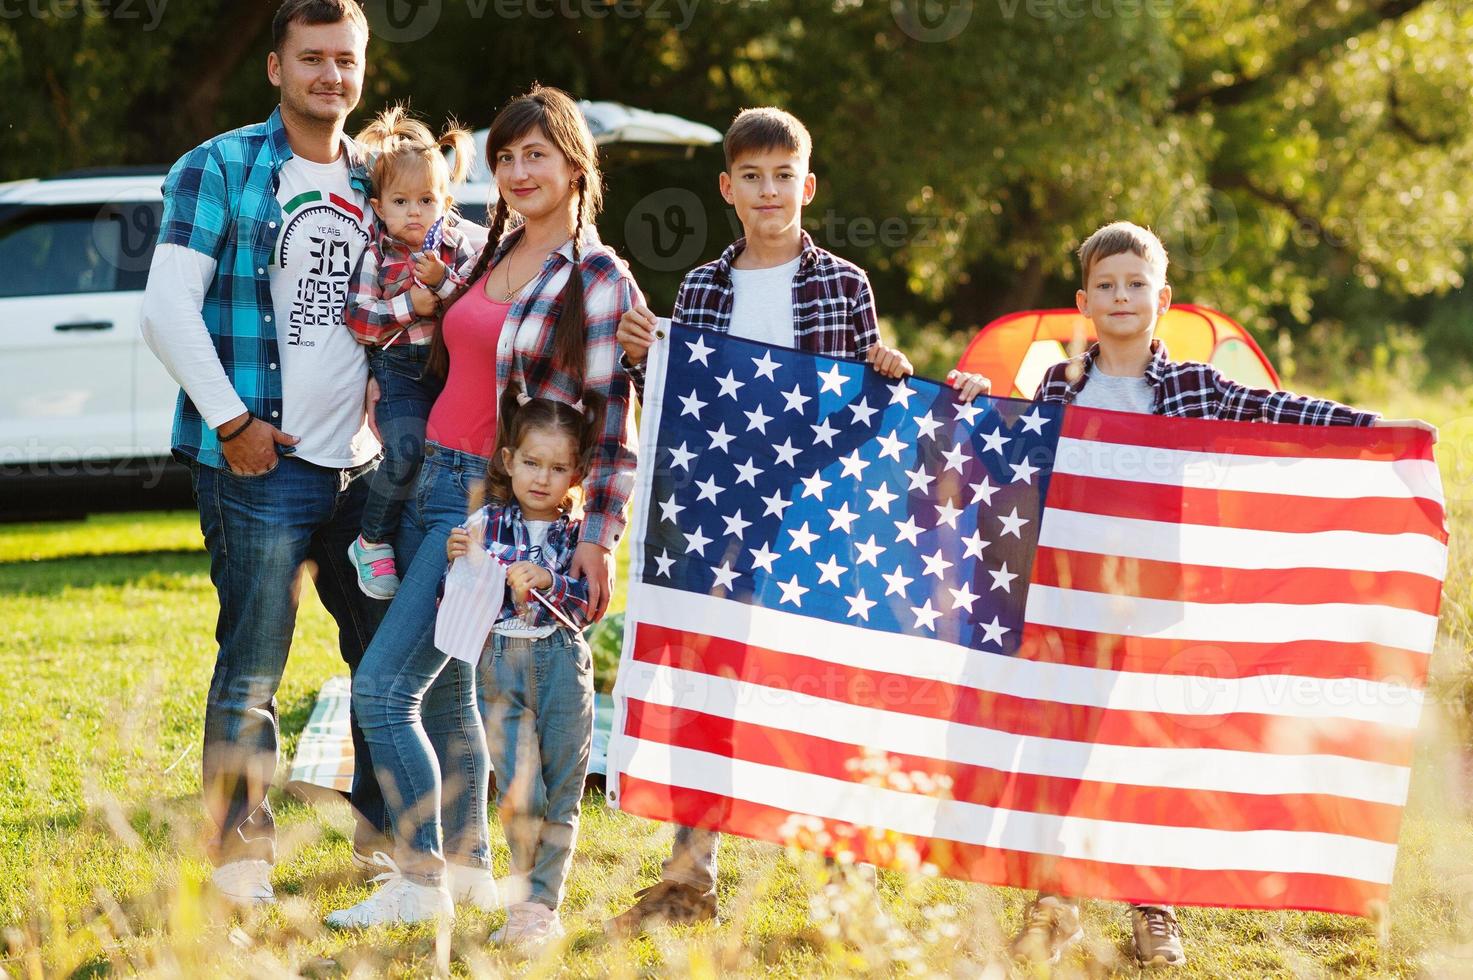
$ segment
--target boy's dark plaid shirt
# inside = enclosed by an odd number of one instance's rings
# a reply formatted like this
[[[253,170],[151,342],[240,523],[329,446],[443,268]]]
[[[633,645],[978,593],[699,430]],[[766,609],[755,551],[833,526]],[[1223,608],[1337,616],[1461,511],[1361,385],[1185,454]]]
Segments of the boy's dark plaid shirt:
[[[1361,411],[1330,400],[1312,398],[1287,392],[1249,387],[1227,379],[1212,364],[1170,361],[1165,344],[1157,338],[1151,345],[1152,358],[1144,375],[1154,394],[1152,413],[1161,416],[1316,425],[1370,426],[1380,417],[1378,413]],[[1034,399],[1039,401],[1073,403],[1085,386],[1100,349],[1097,342],[1083,354],[1049,367]]]
[[[876,311],[869,279],[862,268],[815,245],[805,230],[792,294],[795,347],[811,354],[857,359],[879,342]],[[734,262],[747,246],[744,237],[731,244],[717,260],[695,268],[684,277],[678,291],[672,316],[673,323],[724,333],[729,331],[735,293],[731,271]],[[620,358],[642,397],[645,378],[645,363],[630,365],[626,358]]]

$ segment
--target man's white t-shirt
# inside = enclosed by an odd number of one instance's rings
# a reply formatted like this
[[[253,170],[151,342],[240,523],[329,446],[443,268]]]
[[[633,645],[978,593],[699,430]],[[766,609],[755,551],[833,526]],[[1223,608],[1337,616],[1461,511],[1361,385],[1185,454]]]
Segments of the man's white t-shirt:
[[[801,254],[786,264],[764,269],[746,270],[733,267],[731,271],[734,294],[729,334],[734,337],[763,342],[790,349],[796,347],[792,291],[801,258]]]
[[[343,313],[348,285],[370,233],[369,202],[351,187],[346,159],[321,165],[294,155],[280,170],[277,197],[284,214],[270,275],[276,333],[281,360],[284,413],[278,428],[301,439],[295,448],[295,456],[321,466],[339,468],[359,465],[372,459],[380,448],[367,425],[363,404],[368,374],[365,350],[344,326]]]

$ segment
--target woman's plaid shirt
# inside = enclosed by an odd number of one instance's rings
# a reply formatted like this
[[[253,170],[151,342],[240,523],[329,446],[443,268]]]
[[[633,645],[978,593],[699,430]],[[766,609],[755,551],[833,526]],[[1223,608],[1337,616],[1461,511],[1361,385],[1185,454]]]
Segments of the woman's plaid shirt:
[[[1312,398],[1283,391],[1247,387],[1224,377],[1212,364],[1170,361],[1164,342],[1157,339],[1151,343],[1152,358],[1144,375],[1154,394],[1152,414],[1161,416],[1316,425],[1370,426],[1380,418],[1378,413],[1361,411],[1330,400]],[[1046,373],[1034,399],[1045,402],[1072,403],[1087,383],[1089,372],[1100,352],[1096,342],[1083,354],[1052,366]]]
[[[636,464],[636,440],[631,406],[630,379],[619,364],[619,348],[614,335],[622,313],[643,300],[628,269],[591,227],[584,232],[579,269],[583,281],[587,347],[582,383],[553,364],[553,332],[562,307],[561,296],[573,269],[571,240],[548,256],[535,282],[520,294],[508,315],[498,341],[496,367],[498,395],[514,382],[531,396],[574,404],[582,399],[585,388],[602,395],[606,402],[601,436],[583,483],[585,493],[582,538],[612,551],[626,528],[626,508],[633,488]],[[495,251],[491,271],[521,237],[520,227],[504,236]],[[485,289],[485,277],[469,288]]]

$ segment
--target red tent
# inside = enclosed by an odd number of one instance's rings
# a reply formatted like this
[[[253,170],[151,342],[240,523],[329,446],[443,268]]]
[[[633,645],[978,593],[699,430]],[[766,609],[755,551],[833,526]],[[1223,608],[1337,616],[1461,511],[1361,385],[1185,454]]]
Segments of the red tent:
[[[965,350],[957,366],[964,371],[983,373],[992,380],[994,395],[1032,398],[1048,367],[1068,357],[1071,348],[1081,349],[1095,339],[1092,323],[1075,309],[1054,309],[1019,312],[1001,317],[983,327]],[[1208,308],[1186,304],[1173,306],[1159,319],[1155,335],[1165,343],[1173,360],[1210,362],[1235,381],[1255,387],[1281,388],[1279,378],[1268,358],[1246,330],[1226,315]]]

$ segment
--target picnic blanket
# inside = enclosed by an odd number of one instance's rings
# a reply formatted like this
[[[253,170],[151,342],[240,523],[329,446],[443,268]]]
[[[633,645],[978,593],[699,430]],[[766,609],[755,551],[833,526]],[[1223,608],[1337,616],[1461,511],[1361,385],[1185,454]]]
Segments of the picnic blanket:
[[[350,680],[347,676],[335,676],[324,683],[299,742],[286,787],[286,791],[308,801],[325,792],[334,792],[346,796],[350,791],[354,765],[354,752],[349,732]],[[595,697],[594,733],[587,778],[601,782],[606,772],[607,750],[612,725],[613,705],[611,694],[597,693]]]

